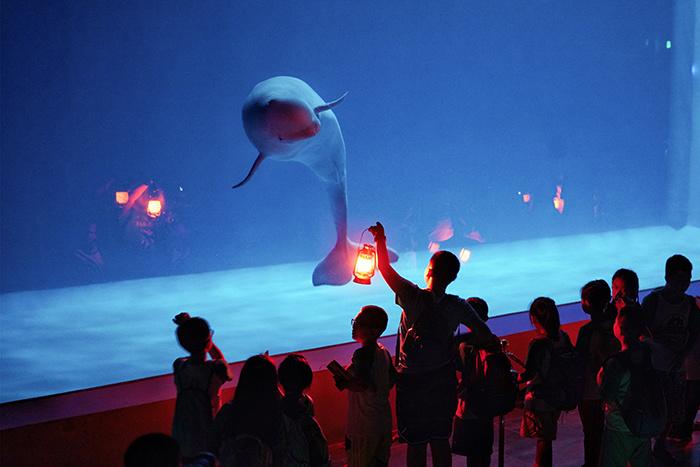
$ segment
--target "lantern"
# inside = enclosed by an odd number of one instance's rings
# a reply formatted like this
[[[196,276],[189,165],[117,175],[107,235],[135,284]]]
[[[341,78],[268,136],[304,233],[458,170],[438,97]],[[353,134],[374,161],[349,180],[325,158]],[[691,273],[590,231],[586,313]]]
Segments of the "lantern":
[[[115,193],[115,200],[117,204],[117,205],[122,206],[126,205],[128,203],[129,199],[129,193],[125,191],[118,191],[116,192]]]
[[[353,281],[360,284],[370,285],[371,279],[375,274],[376,262],[376,252],[374,246],[365,243],[359,250],[356,258],[354,271],[353,273],[354,277]]]
[[[155,219],[161,215],[162,207],[162,202],[158,199],[150,199],[147,204],[147,215],[150,217]]]

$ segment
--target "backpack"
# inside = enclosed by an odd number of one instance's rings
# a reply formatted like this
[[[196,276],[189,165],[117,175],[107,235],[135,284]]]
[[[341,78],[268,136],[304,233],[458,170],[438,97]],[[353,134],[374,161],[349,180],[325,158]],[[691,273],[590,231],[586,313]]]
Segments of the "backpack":
[[[544,378],[544,382],[541,395],[542,399],[557,410],[570,411],[576,409],[582,398],[584,386],[584,363],[566,335],[562,334],[560,338],[566,340],[562,346],[555,346],[550,339],[549,352],[549,367]]]
[[[407,359],[432,360],[439,360],[452,357],[454,353],[454,343],[448,321],[442,308],[451,306],[457,297],[447,294],[443,298],[440,303],[435,303],[433,295],[426,291],[420,291],[418,297],[421,304],[422,310],[411,326],[402,334],[402,322],[399,323],[398,336],[396,344],[395,363],[398,367],[401,353],[405,354]],[[401,338],[403,334],[403,343],[401,346]]]
[[[502,352],[487,354],[483,367],[478,369],[478,375],[466,382],[465,395],[470,411],[480,419],[488,419],[507,414],[515,408],[518,391],[517,374],[512,368],[509,358]]]
[[[219,459],[222,467],[273,467],[273,450],[259,438],[255,436],[246,434],[239,434],[235,438],[227,439],[223,441],[219,451]]]
[[[636,365],[631,362],[628,352],[622,352],[610,358],[616,358],[626,368],[630,371],[631,380],[629,389],[620,407],[621,413],[627,427],[634,435],[645,438],[651,438],[660,434],[666,426],[667,410],[662,383],[652,366],[650,350],[646,348],[642,365]]]

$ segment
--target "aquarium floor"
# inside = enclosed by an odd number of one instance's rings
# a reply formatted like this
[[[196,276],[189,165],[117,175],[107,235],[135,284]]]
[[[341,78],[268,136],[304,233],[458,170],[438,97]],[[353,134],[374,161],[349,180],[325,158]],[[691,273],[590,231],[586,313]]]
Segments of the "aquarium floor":
[[[553,465],[560,467],[579,467],[584,465],[582,429],[578,412],[562,413],[559,421],[557,437],[553,444]],[[510,467],[531,467],[535,458],[536,442],[532,439],[520,437],[519,431],[522,414],[522,409],[517,409],[505,416],[504,437],[504,465]],[[690,443],[679,443],[671,441],[666,445],[679,462],[674,467],[697,467],[700,463],[700,431],[694,431]],[[391,448],[389,467],[406,467],[407,445],[394,442]],[[344,444],[331,445],[331,467],[342,467],[348,464]],[[498,467],[498,425],[496,421],[491,466]],[[465,456],[452,455],[452,465],[458,467],[466,466]],[[654,460],[654,467],[665,467],[664,463]],[[427,467],[433,466],[429,453]]]
[[[214,338],[229,361],[240,361],[257,352],[283,353],[350,341],[350,320],[362,305],[373,303],[385,307],[391,316],[387,333],[395,332],[400,312],[382,278],[375,278],[371,287],[351,283],[341,287],[311,287],[311,273],[315,264],[308,262],[179,276],[152,278],[49,290],[0,294],[0,402],[26,398],[168,373],[174,358],[185,354],[176,343],[172,318],[180,310],[207,318],[216,332]],[[472,254],[449,291],[464,296],[480,295],[489,302],[492,316],[524,310],[535,296],[548,295],[560,303],[577,301],[580,287],[591,278],[609,278],[618,267],[628,267],[638,272],[642,289],[662,285],[664,260],[678,251],[700,265],[700,229],[688,227],[677,231],[665,226],[630,230],[472,246]],[[395,267],[400,273],[422,285],[423,270],[430,253],[404,253]]]

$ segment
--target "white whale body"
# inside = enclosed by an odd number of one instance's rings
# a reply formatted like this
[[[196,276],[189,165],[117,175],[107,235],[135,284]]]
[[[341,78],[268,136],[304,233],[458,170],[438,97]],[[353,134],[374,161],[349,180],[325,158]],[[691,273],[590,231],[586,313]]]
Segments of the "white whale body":
[[[342,134],[336,117],[331,109],[342,101],[345,95],[331,102],[326,102],[305,82],[297,78],[286,76],[277,76],[258,83],[245,100],[242,110],[243,123],[246,134],[251,142],[258,149],[259,154],[245,178],[232,188],[237,188],[248,182],[264,159],[299,162],[309,167],[325,186],[329,199],[336,230],[336,243],[330,252],[315,268],[312,278],[313,285],[343,285],[351,280],[356,246],[347,239],[346,151]],[[393,251],[389,253],[392,260],[396,260],[399,256]]]

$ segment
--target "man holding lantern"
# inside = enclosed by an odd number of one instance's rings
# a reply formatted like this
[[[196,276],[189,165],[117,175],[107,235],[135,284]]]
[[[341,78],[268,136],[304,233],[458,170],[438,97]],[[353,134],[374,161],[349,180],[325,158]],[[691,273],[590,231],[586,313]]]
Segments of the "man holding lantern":
[[[459,324],[464,324],[470,329],[482,348],[500,350],[500,342],[469,304],[462,298],[446,293],[447,286],[456,279],[461,264],[456,256],[448,251],[438,251],[431,258],[425,270],[426,288],[422,289],[397,273],[390,264],[383,224],[378,223],[368,229],[373,234],[377,248],[378,267],[385,281],[396,295],[396,302],[402,309],[395,359],[399,376],[397,384],[396,405],[397,419],[400,441],[408,443],[407,462],[408,467],[426,465],[427,445],[430,444],[433,466],[451,466],[451,455],[449,441],[457,400],[456,394],[457,382],[454,364],[454,334]]]

